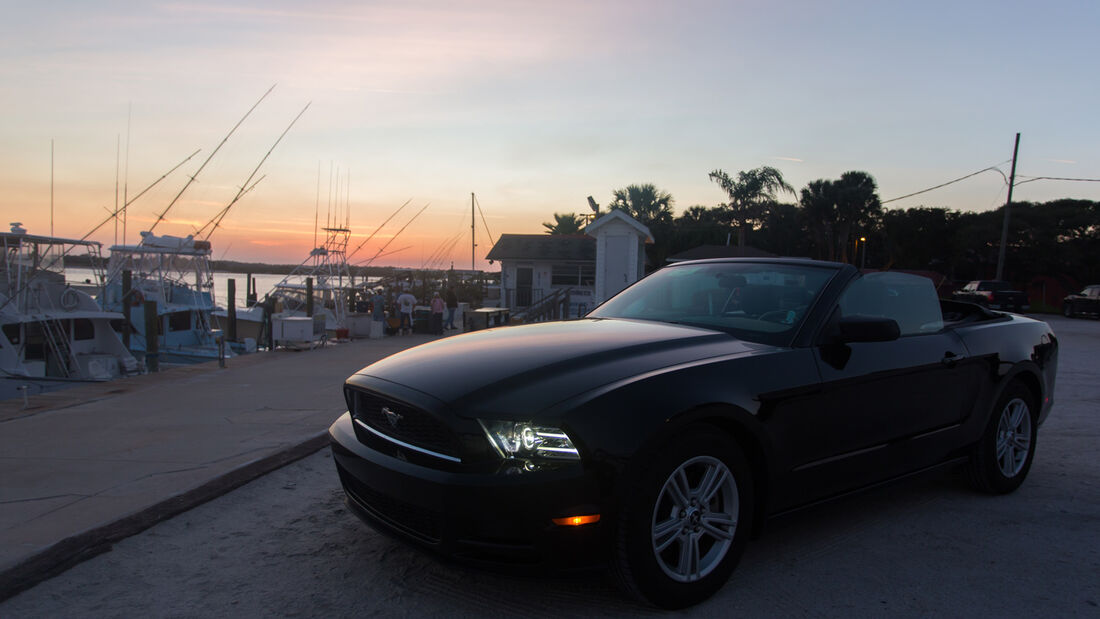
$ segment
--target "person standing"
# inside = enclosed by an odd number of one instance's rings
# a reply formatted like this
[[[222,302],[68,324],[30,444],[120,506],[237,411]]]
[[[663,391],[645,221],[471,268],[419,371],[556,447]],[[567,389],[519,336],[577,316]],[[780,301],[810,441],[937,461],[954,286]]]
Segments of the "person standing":
[[[454,324],[455,314],[458,307],[458,300],[453,288],[454,287],[448,287],[445,293],[445,300],[447,311],[447,316],[444,328],[447,329],[458,329]]]
[[[371,333],[371,337],[381,337],[385,330],[384,322],[385,320],[385,299],[382,288],[378,288],[373,291],[373,294],[370,300],[372,307],[372,321],[380,324],[372,324]],[[374,335],[377,330],[378,336]]]
[[[412,330],[413,320],[412,322],[414,308],[417,302],[416,298],[410,293],[406,291],[397,297],[396,301],[400,316],[399,331],[400,335],[411,334]]]
[[[431,304],[430,327],[430,332],[435,335],[442,335],[443,331],[443,313],[445,304],[438,291],[434,292]]]

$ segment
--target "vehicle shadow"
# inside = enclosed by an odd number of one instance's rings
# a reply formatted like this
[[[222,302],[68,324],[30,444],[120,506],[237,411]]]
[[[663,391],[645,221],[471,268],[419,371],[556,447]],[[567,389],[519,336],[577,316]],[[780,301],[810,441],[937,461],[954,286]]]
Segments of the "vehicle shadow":
[[[348,541],[354,545],[362,543],[364,548],[349,555],[355,573],[383,572],[387,575],[385,607],[396,602],[404,612],[435,614],[445,609],[447,616],[521,616],[530,617],[656,615],[665,612],[630,598],[620,590],[604,570],[562,575],[536,575],[481,568],[449,561],[370,530],[369,541]],[[695,615],[725,614],[734,610],[749,612],[803,612],[811,610],[799,604],[791,605],[774,594],[800,565],[820,561],[852,561],[868,529],[884,526],[904,526],[905,516],[927,509],[927,505],[955,496],[971,495],[962,480],[950,475],[937,478],[902,482],[796,512],[768,521],[762,537],[753,541],[731,580],[715,597],[686,612]],[[369,602],[359,609],[367,612],[380,610],[376,604]]]

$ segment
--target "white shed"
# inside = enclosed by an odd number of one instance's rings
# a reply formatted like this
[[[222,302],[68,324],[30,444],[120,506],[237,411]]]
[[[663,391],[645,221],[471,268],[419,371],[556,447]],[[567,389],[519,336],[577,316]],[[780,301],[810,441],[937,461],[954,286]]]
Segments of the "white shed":
[[[595,304],[601,303],[643,276],[645,259],[644,244],[655,242],[648,228],[621,210],[612,210],[586,227],[585,234],[596,238]]]

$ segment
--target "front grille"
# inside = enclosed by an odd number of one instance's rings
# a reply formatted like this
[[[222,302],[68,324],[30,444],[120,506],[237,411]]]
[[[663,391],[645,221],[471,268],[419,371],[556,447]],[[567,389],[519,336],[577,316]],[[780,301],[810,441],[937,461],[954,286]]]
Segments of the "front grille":
[[[426,450],[458,458],[460,449],[458,437],[438,419],[424,410],[356,389],[348,389],[348,399],[353,417],[381,434]]]
[[[369,514],[393,527],[428,543],[438,543],[441,537],[441,519],[438,513],[391,497],[365,485],[338,467],[341,480],[348,497]]]

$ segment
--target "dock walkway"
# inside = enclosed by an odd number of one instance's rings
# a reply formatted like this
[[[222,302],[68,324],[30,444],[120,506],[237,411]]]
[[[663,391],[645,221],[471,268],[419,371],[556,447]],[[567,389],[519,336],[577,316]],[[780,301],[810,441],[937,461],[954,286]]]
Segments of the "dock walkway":
[[[175,368],[160,373],[78,387],[31,397],[27,408],[21,399],[0,402],[0,601],[83,560],[110,549],[109,545],[327,445],[326,429],[345,409],[341,381],[360,368],[397,351],[438,338],[418,335],[334,344],[307,352],[279,351],[232,358],[222,370],[216,362]]]

